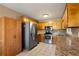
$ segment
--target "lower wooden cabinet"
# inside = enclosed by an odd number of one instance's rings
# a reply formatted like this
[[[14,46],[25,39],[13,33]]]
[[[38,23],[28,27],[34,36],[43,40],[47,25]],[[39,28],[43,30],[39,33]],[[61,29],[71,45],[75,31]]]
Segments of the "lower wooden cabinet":
[[[37,36],[37,40],[40,42],[44,42],[45,38],[44,39],[44,34],[38,34]]]
[[[21,42],[21,21],[20,20],[16,20],[12,18],[6,17],[1,17],[0,20],[0,33],[1,31],[0,36],[0,55],[5,56],[13,56],[17,54],[21,51],[22,47],[20,46],[22,45]]]

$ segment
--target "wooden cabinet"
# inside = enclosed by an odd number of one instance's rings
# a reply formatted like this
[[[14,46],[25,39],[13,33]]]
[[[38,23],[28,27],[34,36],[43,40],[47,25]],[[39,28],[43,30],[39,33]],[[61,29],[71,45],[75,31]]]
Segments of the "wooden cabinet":
[[[68,23],[66,22],[68,22],[67,19],[67,13],[68,11],[66,7],[65,10],[64,14],[62,18],[62,22],[61,23],[62,29],[66,29]],[[66,6],[67,8],[67,5]]]
[[[0,55],[12,56],[15,55],[21,51],[21,24],[20,20],[16,20],[12,18],[6,17],[1,17],[0,20],[0,33],[1,31],[0,36]]]
[[[79,27],[79,3],[67,3],[64,14],[62,18],[63,22],[62,20],[62,29],[65,29],[67,27]]]
[[[38,24],[38,28],[37,26],[38,30],[44,30],[46,25],[46,23],[44,22],[39,22]]]
[[[17,20],[16,27],[17,25],[16,30],[16,49],[17,53],[16,51],[17,55],[22,49],[22,31],[21,33],[22,29],[22,25],[21,20]]]
[[[60,18],[59,20],[55,20],[46,22],[39,22],[38,25],[38,30],[44,30],[45,28],[45,26],[52,26],[53,29],[61,29],[61,22],[62,20]]]
[[[79,25],[79,3],[69,3],[71,4],[67,4],[68,12],[68,27],[78,27]]]
[[[37,40],[40,42],[44,42],[45,38],[44,39],[44,34],[38,34],[37,36]]]

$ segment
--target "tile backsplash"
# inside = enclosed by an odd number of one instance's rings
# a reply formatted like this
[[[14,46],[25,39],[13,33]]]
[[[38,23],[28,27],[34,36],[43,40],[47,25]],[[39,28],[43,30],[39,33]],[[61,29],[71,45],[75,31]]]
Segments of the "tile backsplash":
[[[69,32],[65,29],[63,30],[53,30],[53,33],[51,34],[56,35],[67,35],[65,34],[69,35],[71,35],[66,32]],[[70,28],[71,30],[71,34],[72,32],[71,37],[73,35],[79,37],[79,28]],[[45,32],[45,30],[38,30],[37,34],[44,34]]]

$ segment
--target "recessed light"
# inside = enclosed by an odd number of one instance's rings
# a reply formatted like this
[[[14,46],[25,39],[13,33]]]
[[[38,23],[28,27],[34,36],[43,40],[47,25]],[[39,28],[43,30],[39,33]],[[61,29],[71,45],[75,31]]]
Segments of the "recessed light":
[[[44,19],[45,18],[48,18],[50,16],[47,14],[43,14]]]

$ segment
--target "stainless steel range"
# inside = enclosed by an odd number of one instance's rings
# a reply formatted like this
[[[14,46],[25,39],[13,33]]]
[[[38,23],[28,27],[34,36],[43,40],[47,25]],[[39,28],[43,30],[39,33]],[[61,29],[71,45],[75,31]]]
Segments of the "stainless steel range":
[[[53,43],[52,40],[52,26],[45,26],[45,35],[44,33],[45,37],[45,43],[49,44]]]

